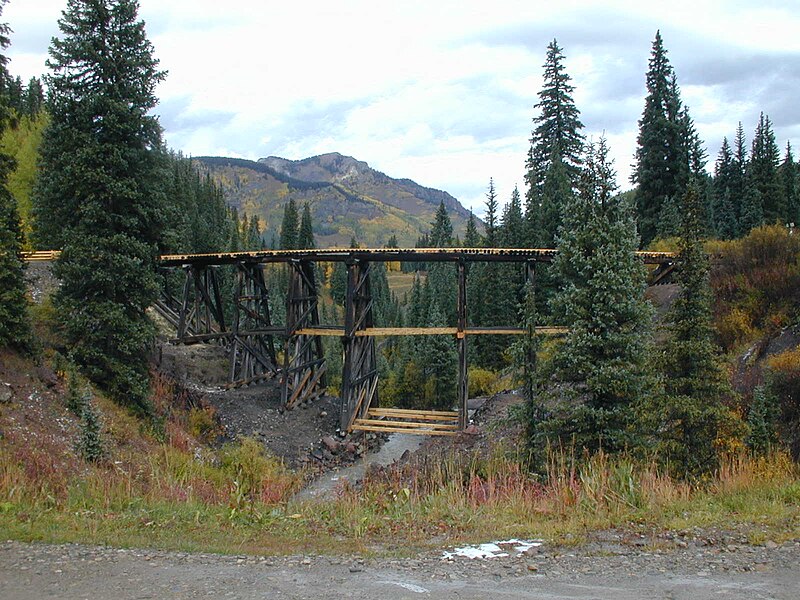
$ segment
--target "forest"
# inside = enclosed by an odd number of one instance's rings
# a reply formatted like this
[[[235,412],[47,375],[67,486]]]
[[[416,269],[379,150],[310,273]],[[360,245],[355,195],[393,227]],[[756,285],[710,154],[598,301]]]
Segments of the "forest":
[[[524,392],[529,469],[542,472],[549,448],[573,446],[579,452],[655,454],[679,477],[701,478],[717,470],[726,453],[744,450],[761,454],[781,448],[800,458],[797,391],[800,387],[800,361],[796,347],[770,357],[763,369],[744,384],[733,377],[739,355],[798,324],[800,270],[794,224],[800,222],[797,167],[789,144],[781,155],[769,116],[762,113],[748,144],[743,123],[734,124],[712,166],[687,108],[660,32],[656,32],[650,56],[631,190],[620,193],[606,138],[588,139],[560,45],[554,39],[546,49],[543,83],[535,103],[524,193],[517,189],[502,203],[489,179],[483,222],[471,216],[463,240],[455,236],[444,203],[417,247],[557,248],[558,257],[538,272],[536,289],[528,288],[517,267],[476,263],[469,272],[470,325],[553,324],[570,328],[564,340],[481,335],[470,348],[470,395],[487,395],[504,388]],[[149,357],[155,330],[146,312],[162,285],[156,259],[161,253],[313,248],[315,227],[309,205],[285,204],[279,239],[265,240],[259,219],[231,211],[217,185],[188,159],[166,147],[154,110],[157,86],[164,77],[133,0],[91,4],[72,2],[60,21],[61,36],[52,40],[48,74],[24,84],[0,58],[0,95],[3,125],[0,198],[1,278],[0,345],[27,354],[42,352],[32,328],[21,251],[28,249],[62,249],[53,271],[62,284],[52,301],[68,362],[107,395],[146,420],[154,415]],[[450,408],[455,400],[455,346],[449,338],[421,337],[388,340],[380,346],[381,399],[391,407]],[[389,265],[376,269],[373,290],[377,325],[442,326],[455,324],[455,286],[452,265]],[[676,251],[676,293],[667,312],[657,317],[647,294],[647,270],[634,254],[640,248]],[[316,270],[324,293],[322,321],[340,322],[343,308],[344,267],[320,264]],[[267,273],[278,316],[286,275],[275,268]],[[342,359],[335,339],[325,349],[331,373]],[[391,281],[402,272],[411,278],[410,291],[395,293]],[[101,41],[114,49],[107,54],[86,51]],[[534,356],[535,369],[523,369],[524,357]],[[9,46],[8,27],[2,28],[1,47]],[[222,273],[226,291],[232,284],[232,273]]]

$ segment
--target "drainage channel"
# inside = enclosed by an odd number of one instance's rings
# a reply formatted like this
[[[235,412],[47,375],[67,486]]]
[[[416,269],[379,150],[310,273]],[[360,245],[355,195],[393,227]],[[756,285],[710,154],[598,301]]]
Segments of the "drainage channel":
[[[354,484],[361,480],[371,465],[386,466],[398,459],[407,451],[414,452],[430,437],[412,434],[393,433],[377,452],[365,455],[354,464],[325,473],[295,495],[295,500],[323,499],[331,497],[339,484],[345,479]]]

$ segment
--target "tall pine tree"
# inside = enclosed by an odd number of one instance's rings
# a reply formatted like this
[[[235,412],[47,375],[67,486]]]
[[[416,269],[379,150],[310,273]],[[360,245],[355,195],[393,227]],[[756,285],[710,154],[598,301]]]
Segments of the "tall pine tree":
[[[298,249],[299,219],[297,208],[293,199],[284,205],[284,210],[282,222],[280,230],[280,249],[286,250]]]
[[[72,356],[90,378],[107,389],[112,397],[143,412],[148,410],[147,353],[154,331],[144,312],[157,295],[155,268],[162,225],[162,210],[166,201],[162,185],[166,175],[160,125],[149,113],[156,105],[155,86],[166,76],[159,69],[142,21],[138,21],[138,3],[134,0],[70,0],[59,22],[61,36],[52,40],[48,65],[51,71],[47,78],[51,119],[42,143],[39,177],[35,192],[36,235],[41,248],[63,248],[55,272],[63,283],[55,298]]]
[[[794,223],[795,226],[800,225],[800,195],[798,195],[797,178],[797,164],[795,163],[790,142],[787,142],[784,160],[781,166],[780,171],[784,194],[785,194],[786,214],[786,223]]]
[[[298,248],[303,249],[312,249],[316,247],[313,230],[313,223],[309,204],[306,202],[303,207],[303,211],[298,232]]]
[[[647,94],[643,113],[640,120],[634,171],[631,178],[632,182],[637,185],[636,203],[641,244],[646,245],[659,234],[659,223],[663,214],[668,216],[670,200],[676,204],[687,184],[690,167],[689,145],[697,146],[690,129],[691,121],[683,108],[673,69],[668,59],[659,30],[654,40],[646,79]],[[702,159],[695,147],[695,162],[699,164]]]
[[[749,168],[747,172],[748,183],[759,192],[764,221],[771,224],[776,222],[784,223],[786,215],[786,204],[783,187],[779,173],[780,154],[769,117],[761,113],[752,144]]]
[[[709,282],[709,260],[703,249],[702,202],[695,182],[689,186],[681,204],[682,227],[677,265],[680,292],[670,309],[668,319],[671,336],[663,351],[663,370],[666,394],[661,410],[655,411],[663,420],[659,428],[659,443],[663,452],[679,473],[693,475],[711,472],[718,464],[715,444],[722,433],[735,431],[735,420],[724,404],[724,400],[733,394],[712,336],[711,292]]]
[[[565,71],[563,51],[555,39],[548,45],[544,70],[544,82],[535,108],[541,112],[534,120],[535,125],[526,164],[526,215],[532,237],[531,243],[551,248],[560,221],[562,206],[566,203],[578,179],[584,138],[581,132],[583,125],[580,120],[580,114],[572,97],[575,88],[570,84],[571,78]]]
[[[16,202],[7,187],[8,176],[14,168],[14,161],[7,155],[0,152],[0,347],[10,346],[20,349],[28,348],[30,341],[30,333],[27,315],[27,302],[25,297],[24,266],[21,256],[23,238]],[[5,97],[0,97],[0,135],[5,128],[9,116]],[[10,45],[8,35],[10,30],[7,24],[0,22],[0,52]],[[7,57],[0,53],[0,78],[4,79],[8,77],[6,69]],[[0,0],[0,17],[6,1]]]
[[[735,168],[734,157],[727,138],[724,137],[715,166],[715,171],[713,185],[713,198],[714,202],[713,213],[714,225],[713,229],[716,236],[722,239],[731,239],[737,236],[739,226],[732,194],[735,178]]]
[[[569,385],[555,390],[555,404],[539,423],[532,423],[535,442],[543,446],[548,441],[568,445],[574,442],[580,449],[617,451],[637,443],[636,410],[639,404],[652,390],[652,380],[648,363],[651,332],[652,308],[645,299],[646,268],[636,254],[638,240],[632,208],[623,196],[615,196],[615,173],[609,161],[605,140],[601,138],[596,147],[588,145],[579,194],[565,209],[554,266],[560,276],[563,286],[554,301],[556,314],[569,329],[569,334],[553,358],[551,381]],[[571,387],[575,394],[574,398],[566,399],[563,392]]]

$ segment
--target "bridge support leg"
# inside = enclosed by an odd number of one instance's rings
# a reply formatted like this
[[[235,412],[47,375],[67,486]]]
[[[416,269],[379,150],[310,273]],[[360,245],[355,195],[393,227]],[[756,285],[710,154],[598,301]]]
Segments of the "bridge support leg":
[[[465,330],[467,326],[467,308],[466,275],[465,263],[463,259],[457,263],[458,283],[457,310],[457,338],[458,360],[457,398],[459,417],[459,426],[461,430],[465,429],[468,423],[468,383],[467,350]]]
[[[237,265],[237,278],[234,296],[234,311],[231,332],[229,386],[247,385],[276,375],[278,370],[273,335],[283,332],[283,328],[272,327],[269,304],[269,293],[264,276],[263,265],[256,262],[242,262]]]
[[[527,402],[533,402],[536,391],[535,385],[537,355],[536,354],[537,346],[535,338],[536,334],[536,323],[533,317],[535,313],[535,305],[536,263],[532,261],[526,261],[526,295],[524,301],[524,309],[527,314],[523,314],[523,324],[527,330],[525,341],[525,361],[523,377],[524,383],[524,396]]]
[[[288,293],[286,303],[286,320],[284,358],[282,377],[282,403],[285,409],[290,409],[301,403],[311,401],[324,393],[326,386],[325,373],[326,369],[321,338],[315,335],[298,335],[297,331],[306,328],[313,328],[319,325],[318,299],[313,262],[305,260],[295,260],[288,263],[289,275]]]
[[[184,268],[186,273],[180,310],[178,315],[177,338],[180,342],[188,343],[204,341],[204,336],[210,340],[214,334],[225,333],[226,327],[218,280],[215,266],[198,266],[192,265]]]
[[[367,262],[357,261],[347,263],[347,286],[346,290],[344,335],[342,339],[344,354],[344,363],[342,377],[340,427],[341,431],[350,431],[355,420],[365,416],[370,407],[378,407],[378,372],[374,337],[358,336],[356,332],[373,326],[373,302],[370,285],[370,276],[371,265]]]

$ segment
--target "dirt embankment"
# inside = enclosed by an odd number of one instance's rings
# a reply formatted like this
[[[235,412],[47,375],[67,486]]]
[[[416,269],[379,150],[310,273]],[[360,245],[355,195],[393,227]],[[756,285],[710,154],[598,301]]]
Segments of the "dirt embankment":
[[[307,468],[311,473],[327,470],[356,461],[379,442],[378,436],[358,433],[345,436],[338,435],[339,417],[339,401],[336,397],[324,396],[312,403],[287,411],[282,408],[279,381],[271,380],[244,388],[227,389],[223,387],[227,380],[228,356],[224,347],[209,344],[175,345],[162,341],[157,357],[158,368],[181,385],[202,394],[215,409],[226,440],[244,436],[251,437],[263,443],[269,452],[282,459],[292,468]]]

